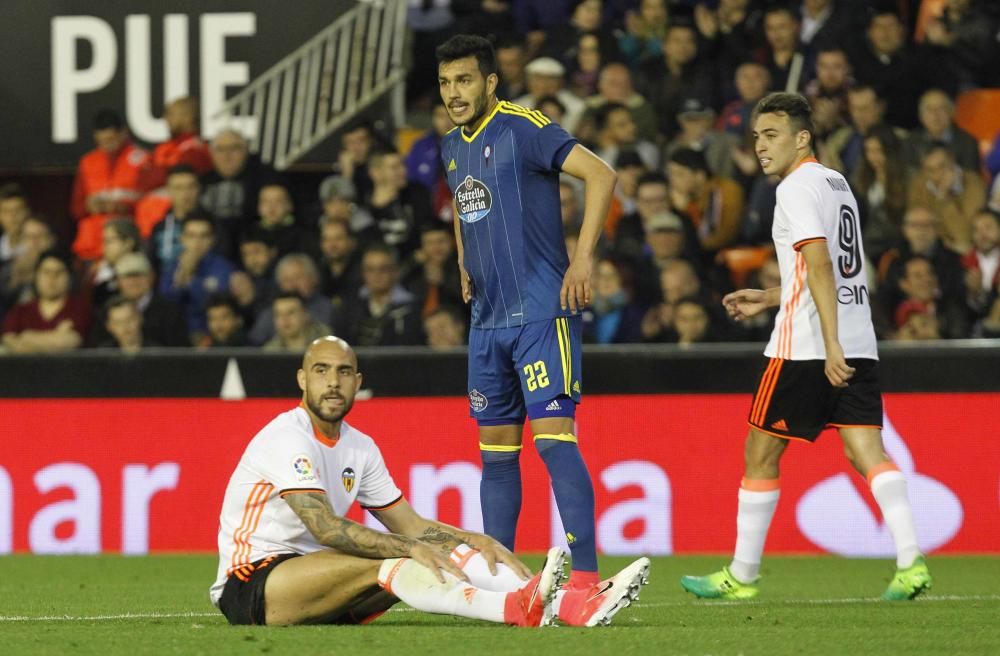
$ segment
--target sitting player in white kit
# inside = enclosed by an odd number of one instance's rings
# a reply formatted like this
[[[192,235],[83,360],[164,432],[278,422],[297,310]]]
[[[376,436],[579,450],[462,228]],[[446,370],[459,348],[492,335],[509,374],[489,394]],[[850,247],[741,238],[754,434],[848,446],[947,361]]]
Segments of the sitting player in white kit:
[[[572,599],[573,591],[560,589],[565,555],[559,547],[550,548],[541,571],[534,575],[512,553],[488,536],[465,531],[419,516],[396,487],[373,440],[344,421],[362,381],[355,354],[347,343],[333,336],[313,341],[296,376],[303,395],[301,405],[272,419],[250,442],[228,484],[220,519],[218,577],[209,594],[231,624],[290,625],[316,623],[348,624],[370,622],[400,600],[419,610],[522,626],[539,626],[551,623],[563,600],[575,610],[564,623],[581,626],[605,624],[633,600],[648,577],[649,559],[641,558],[604,583],[599,594],[586,599]],[[343,517],[355,499],[389,529],[389,534],[376,531]]]

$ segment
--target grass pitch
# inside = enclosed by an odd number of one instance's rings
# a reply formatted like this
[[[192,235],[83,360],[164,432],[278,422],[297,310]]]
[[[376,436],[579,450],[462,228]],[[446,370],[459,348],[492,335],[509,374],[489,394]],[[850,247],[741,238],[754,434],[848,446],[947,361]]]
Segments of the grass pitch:
[[[697,602],[682,591],[677,580],[681,574],[710,572],[727,562],[723,557],[678,557],[654,559],[650,585],[644,588],[639,604],[622,611],[609,629],[552,628],[529,630],[419,613],[404,607],[395,608],[372,625],[360,627],[230,627],[208,602],[207,590],[215,574],[216,558],[208,555],[135,557],[44,557],[19,555],[0,557],[0,655],[94,654],[104,656],[147,654],[209,655],[240,654],[351,654],[491,654],[635,654],[781,656],[787,654],[1000,654],[1000,559],[984,557],[938,557],[928,560],[936,582],[927,597],[914,602],[890,603],[877,601],[893,569],[890,562],[819,557],[766,558],[761,598],[750,602]],[[623,558],[604,558],[601,571],[610,573],[630,562]],[[536,567],[541,558],[526,559]]]

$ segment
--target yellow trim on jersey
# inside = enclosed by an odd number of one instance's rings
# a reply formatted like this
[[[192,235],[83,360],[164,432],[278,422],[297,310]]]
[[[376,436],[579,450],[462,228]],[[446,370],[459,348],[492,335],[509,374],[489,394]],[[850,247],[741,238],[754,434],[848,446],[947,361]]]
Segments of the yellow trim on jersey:
[[[528,114],[535,118],[539,121],[546,125],[552,121],[540,111],[536,109],[532,109],[509,101],[501,101],[505,108],[500,111],[508,110],[514,113]]]
[[[560,353],[562,376],[563,374],[565,393],[569,396],[569,380],[568,345],[562,329],[562,323],[561,318],[554,319]]]
[[[481,451],[506,453],[522,451],[522,446],[520,445],[513,446],[503,445],[491,445],[480,442],[479,447]]]
[[[539,434],[534,436],[534,440],[536,441],[544,439],[551,440],[573,443],[578,443],[578,439],[575,435],[568,433],[563,433],[559,434]]]
[[[499,109],[502,113],[527,119],[538,128],[542,128],[551,122],[539,112],[535,110],[529,110],[513,107],[506,103],[501,103],[504,105]]]
[[[501,102],[497,102],[493,109],[485,119],[481,122],[479,126],[471,136],[465,134],[464,127],[460,128],[460,133],[464,141],[471,144],[476,138],[490,122],[500,109],[502,104]]]

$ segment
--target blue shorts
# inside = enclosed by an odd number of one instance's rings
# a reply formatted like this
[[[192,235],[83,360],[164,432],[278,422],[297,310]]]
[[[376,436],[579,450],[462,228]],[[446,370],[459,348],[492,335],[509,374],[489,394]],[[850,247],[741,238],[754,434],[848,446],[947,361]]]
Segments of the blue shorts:
[[[582,387],[582,318],[578,315],[529,323],[519,327],[491,329],[471,329],[469,338],[468,389],[471,416],[482,426],[520,424],[525,418],[536,419],[553,416],[575,417],[575,404],[580,402]]]

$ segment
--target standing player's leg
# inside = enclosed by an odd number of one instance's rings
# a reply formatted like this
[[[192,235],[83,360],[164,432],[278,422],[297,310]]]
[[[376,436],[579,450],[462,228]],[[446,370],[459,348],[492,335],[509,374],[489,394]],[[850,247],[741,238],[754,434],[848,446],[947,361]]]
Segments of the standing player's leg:
[[[513,552],[517,523],[522,502],[522,487],[519,461],[525,412],[517,376],[512,363],[511,344],[517,329],[498,329],[486,330],[473,328],[470,332],[468,367],[468,385],[471,415],[479,424],[479,444],[483,469],[480,488],[481,506],[485,532]]]
[[[599,582],[596,553],[594,492],[591,478],[578,447],[575,425],[575,409],[581,398],[581,374],[582,320],[578,316],[547,321],[534,322],[523,327],[514,355],[536,448],[548,471],[556,502],[572,555],[572,571],[568,588],[587,588]]]

